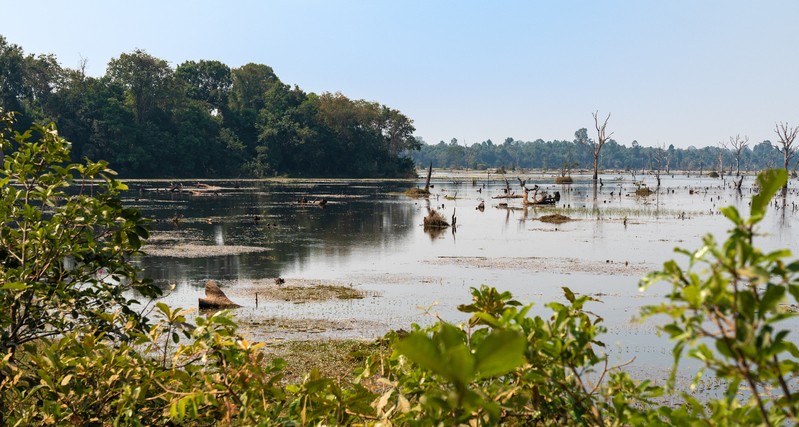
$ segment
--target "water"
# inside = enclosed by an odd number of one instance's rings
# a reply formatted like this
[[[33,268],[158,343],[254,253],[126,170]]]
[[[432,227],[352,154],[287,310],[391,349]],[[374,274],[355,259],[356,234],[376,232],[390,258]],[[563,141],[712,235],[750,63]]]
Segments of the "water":
[[[556,185],[549,175],[525,175],[528,188],[537,185],[550,193],[561,192],[558,211],[576,220],[559,225],[537,221],[540,216],[553,213],[553,208],[522,208],[520,199],[492,199],[504,193],[505,183],[499,176],[484,174],[436,176],[430,199],[412,199],[402,192],[422,182],[361,180],[203,181],[214,188],[191,194],[195,182],[184,182],[186,192],[169,192],[165,182],[133,182],[126,201],[153,219],[153,254],[135,259],[147,275],[165,289],[175,287],[163,300],[174,306],[195,307],[208,278],[218,280],[231,298],[243,306],[236,313],[257,339],[344,337],[373,339],[393,328],[407,328],[411,322],[427,324],[439,317],[455,322],[467,318],[454,307],[470,300],[469,288],[484,284],[511,291],[519,301],[535,303],[535,314],[547,313],[544,302],[563,299],[561,286],[601,299],[588,308],[604,318],[610,334],[604,340],[616,363],[636,356],[639,369],[667,369],[671,362],[671,344],[657,336],[654,323],[632,322],[642,305],[659,303],[668,290],[664,285],[641,294],[637,287],[639,277],[670,259],[684,260],[672,252],[675,246],[696,250],[707,232],[723,240],[730,223],[717,211],[721,206],[734,205],[746,213],[754,181],[747,177],[740,195],[722,180],[677,175],[664,177],[661,190],[647,198],[636,197],[631,176],[605,175],[595,199],[589,177],[576,177],[574,185]],[[253,293],[276,277],[313,283],[332,282],[366,291],[364,299],[309,302],[259,300],[257,307]],[[790,193],[783,209],[771,209],[760,230],[768,235],[757,241],[762,248],[797,248],[795,195]],[[433,234],[424,231],[421,221],[430,208],[437,209],[449,220],[455,213],[458,227]],[[268,319],[286,319],[287,328],[264,330],[258,326]],[[230,250],[228,254],[204,254],[208,245]],[[310,201],[327,200],[325,207],[297,202],[304,197]],[[512,174],[511,190],[520,194],[520,186]],[[292,328],[290,320],[303,320],[302,326]],[[645,182],[654,188],[654,177],[645,177]],[[475,209],[484,200],[485,211]]]

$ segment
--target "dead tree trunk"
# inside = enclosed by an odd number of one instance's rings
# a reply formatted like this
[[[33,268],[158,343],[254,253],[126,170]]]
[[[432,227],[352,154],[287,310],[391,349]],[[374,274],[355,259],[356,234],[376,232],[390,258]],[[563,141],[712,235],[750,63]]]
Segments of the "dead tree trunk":
[[[219,287],[215,280],[207,280],[205,287],[206,298],[199,298],[199,308],[204,309],[232,308],[239,307],[241,306],[230,300]]]
[[[432,172],[432,161],[429,166],[429,167],[426,180],[424,192],[429,193],[430,184]]]

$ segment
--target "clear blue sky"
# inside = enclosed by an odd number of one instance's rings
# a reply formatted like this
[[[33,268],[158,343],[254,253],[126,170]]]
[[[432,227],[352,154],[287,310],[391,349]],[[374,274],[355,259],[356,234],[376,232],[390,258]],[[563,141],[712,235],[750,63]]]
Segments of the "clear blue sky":
[[[63,66],[76,67],[82,57],[87,59],[89,74],[103,75],[108,60],[139,47],[175,66],[186,60],[215,59],[235,67],[251,62],[268,64],[283,81],[311,92],[339,91],[351,98],[376,101],[400,110],[414,120],[418,135],[430,144],[455,138],[468,145],[488,139],[500,143],[507,137],[523,140],[571,139],[578,128],[593,130],[592,110],[612,114],[608,127],[617,141],[629,146],[633,139],[646,146],[664,143],[680,147],[713,145],[736,134],[748,135],[752,145],[775,137],[773,130],[777,120],[799,125],[799,28],[799,1],[452,1],[444,0],[344,1],[206,1],[202,0],[118,1],[36,1],[0,0],[0,33],[30,54],[54,53]]]

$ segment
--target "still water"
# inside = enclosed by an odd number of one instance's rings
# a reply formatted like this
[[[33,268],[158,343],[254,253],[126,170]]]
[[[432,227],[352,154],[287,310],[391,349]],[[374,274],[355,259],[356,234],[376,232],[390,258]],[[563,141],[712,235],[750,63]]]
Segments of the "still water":
[[[170,182],[132,182],[125,201],[153,219],[151,253],[136,260],[148,276],[165,289],[174,288],[163,300],[176,307],[196,307],[207,279],[217,280],[231,299],[244,306],[236,311],[241,321],[255,325],[247,330],[259,339],[345,337],[373,339],[393,328],[407,328],[410,323],[431,323],[437,316],[454,322],[467,318],[454,307],[470,300],[469,288],[484,284],[511,291],[519,301],[535,303],[536,313],[547,313],[544,302],[562,299],[562,285],[602,300],[588,308],[604,318],[608,329],[607,348],[619,362],[637,356],[639,366],[668,367],[671,345],[657,336],[654,324],[632,321],[642,305],[659,303],[668,289],[664,286],[642,293],[637,288],[639,277],[675,257],[674,248],[698,249],[702,236],[710,232],[722,239],[730,224],[717,210],[730,204],[747,213],[755,179],[747,176],[740,194],[732,188],[732,181],[684,175],[664,176],[660,190],[648,197],[635,197],[636,185],[631,176],[604,175],[595,197],[589,176],[577,176],[572,185],[556,185],[552,176],[543,174],[521,175],[527,186],[562,195],[556,207],[522,207],[521,199],[494,199],[505,194],[506,183],[500,175],[480,173],[434,176],[430,199],[417,199],[406,196],[403,190],[424,184],[418,181],[332,180],[207,181],[182,183],[184,191],[169,191]],[[364,299],[304,302],[262,299],[256,304],[253,291],[279,277],[313,283],[334,283],[365,291]],[[791,191],[784,207],[772,208],[762,226],[761,248],[798,248],[797,200]],[[257,325],[264,319],[306,319],[322,325],[312,328],[260,331]],[[457,227],[431,235],[421,225],[430,208],[439,210],[449,221],[455,214]],[[556,212],[569,216],[574,221],[558,224],[543,223],[537,218]],[[511,192],[522,194],[516,175],[508,175]],[[654,176],[636,177],[654,189]],[[324,207],[298,201],[327,201]],[[476,209],[481,200],[486,204],[483,211]]]

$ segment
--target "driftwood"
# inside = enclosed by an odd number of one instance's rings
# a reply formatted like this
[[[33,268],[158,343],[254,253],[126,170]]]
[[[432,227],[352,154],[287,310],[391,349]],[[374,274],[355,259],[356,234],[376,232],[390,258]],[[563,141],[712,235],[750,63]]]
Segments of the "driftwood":
[[[539,196],[539,188],[536,184],[533,189],[529,189],[525,188],[525,192],[524,196],[523,205],[552,205],[556,203],[560,200],[560,192],[556,191],[554,195],[550,195],[544,190]],[[528,200],[529,192],[533,190],[532,200]]]
[[[241,306],[229,299],[219,287],[216,281],[212,280],[207,280],[205,287],[205,292],[206,298],[199,298],[199,309],[220,308],[235,308]]]

